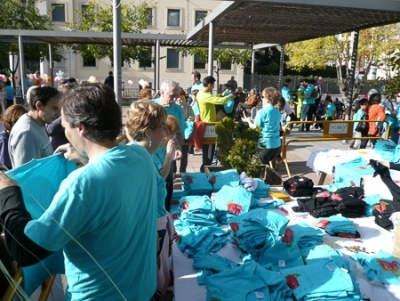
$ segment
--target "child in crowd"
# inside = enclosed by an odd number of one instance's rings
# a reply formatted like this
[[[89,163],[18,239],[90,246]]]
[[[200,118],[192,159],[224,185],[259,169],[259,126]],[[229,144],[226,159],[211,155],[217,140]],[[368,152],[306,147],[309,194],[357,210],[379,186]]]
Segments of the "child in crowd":
[[[199,121],[200,119],[200,113],[197,102],[197,93],[200,91],[198,90],[193,90],[192,92],[191,90],[191,95],[190,95],[192,100],[190,104],[194,113],[195,119],[195,121]]]
[[[326,120],[333,120],[335,116],[336,108],[336,106],[332,103],[332,99],[331,96],[327,95],[325,99],[326,113]]]
[[[369,117],[363,115],[367,114],[366,109],[368,105],[368,101],[366,98],[362,98],[364,99],[359,100],[356,107],[358,109],[357,112],[353,115],[353,119],[354,121],[358,120],[357,121],[361,120],[363,117],[367,119]],[[357,126],[359,122],[354,122],[353,127],[353,137],[355,138],[359,138],[365,136],[367,136],[368,130],[368,128],[367,128],[360,132],[356,131]],[[349,149],[358,148],[360,147],[361,141],[357,139],[353,140],[349,147]]]
[[[176,103],[181,106],[182,109],[187,123],[190,122],[194,122],[195,118],[195,116],[192,108],[186,101],[186,96],[185,92],[181,87],[180,90],[178,97],[176,99]],[[180,162],[180,166],[179,171],[182,177],[182,175],[187,172],[186,171],[187,166],[188,162],[188,157],[190,145],[183,145],[181,146],[182,152],[182,156]],[[173,162],[173,170],[175,174],[177,171],[177,163],[175,159]],[[183,142],[187,143],[190,141],[186,138]]]

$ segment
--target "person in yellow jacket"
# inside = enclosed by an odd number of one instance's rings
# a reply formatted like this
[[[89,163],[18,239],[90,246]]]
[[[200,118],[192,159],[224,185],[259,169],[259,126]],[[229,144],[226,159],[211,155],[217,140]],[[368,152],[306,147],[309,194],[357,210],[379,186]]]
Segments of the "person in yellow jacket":
[[[296,112],[296,116],[300,121],[301,117],[301,113],[303,101],[303,97],[305,88],[302,84],[301,82],[300,85],[297,91],[297,103]]]
[[[225,96],[215,95],[210,94],[213,90],[216,79],[212,76],[208,76],[203,79],[203,89],[199,91],[196,98],[198,106],[200,113],[200,120],[203,122],[217,122],[216,105],[222,105],[226,102],[232,97],[235,96],[231,93]],[[204,172],[204,165],[211,165],[214,156],[215,148],[215,144],[202,144],[202,164],[200,168],[200,172]]]

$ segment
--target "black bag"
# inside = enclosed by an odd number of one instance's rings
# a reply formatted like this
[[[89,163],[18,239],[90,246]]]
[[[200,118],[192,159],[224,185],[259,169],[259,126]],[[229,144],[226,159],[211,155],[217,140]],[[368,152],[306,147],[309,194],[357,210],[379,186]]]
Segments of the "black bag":
[[[289,180],[284,181],[283,186],[288,193],[292,196],[296,197],[305,196],[311,196],[315,193],[313,188],[314,184],[312,180],[306,177],[298,176],[294,176],[288,179]]]
[[[367,131],[369,126],[368,124],[369,123],[362,120],[368,120],[368,116],[367,114],[363,114],[362,118],[361,119],[358,123],[355,129],[356,132],[363,132]]]
[[[336,206],[337,211],[342,214],[342,216],[349,218],[356,218],[360,217],[365,216],[365,212],[366,202],[362,200],[349,196],[348,196]]]

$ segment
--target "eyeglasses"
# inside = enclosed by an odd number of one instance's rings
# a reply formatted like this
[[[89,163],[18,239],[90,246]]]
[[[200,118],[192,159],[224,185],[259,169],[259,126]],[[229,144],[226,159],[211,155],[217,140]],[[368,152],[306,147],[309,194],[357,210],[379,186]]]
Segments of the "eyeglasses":
[[[162,128],[164,131],[168,131],[168,129],[166,125],[167,124],[162,124],[153,128],[154,129]]]
[[[65,78],[60,80],[60,84],[72,83],[76,83],[77,82],[75,78],[71,77],[72,78]]]

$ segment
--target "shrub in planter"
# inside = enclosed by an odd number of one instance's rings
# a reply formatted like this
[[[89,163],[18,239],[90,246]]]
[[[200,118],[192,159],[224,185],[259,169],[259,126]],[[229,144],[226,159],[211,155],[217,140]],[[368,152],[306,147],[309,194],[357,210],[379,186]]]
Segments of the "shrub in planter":
[[[249,176],[258,177],[260,174],[260,164],[258,156],[259,150],[258,143],[261,133],[261,128],[251,129],[235,122],[230,117],[224,117],[220,123],[216,125],[217,143],[216,151],[218,160],[220,161],[221,165],[231,168],[237,169],[239,173],[244,172]]]

